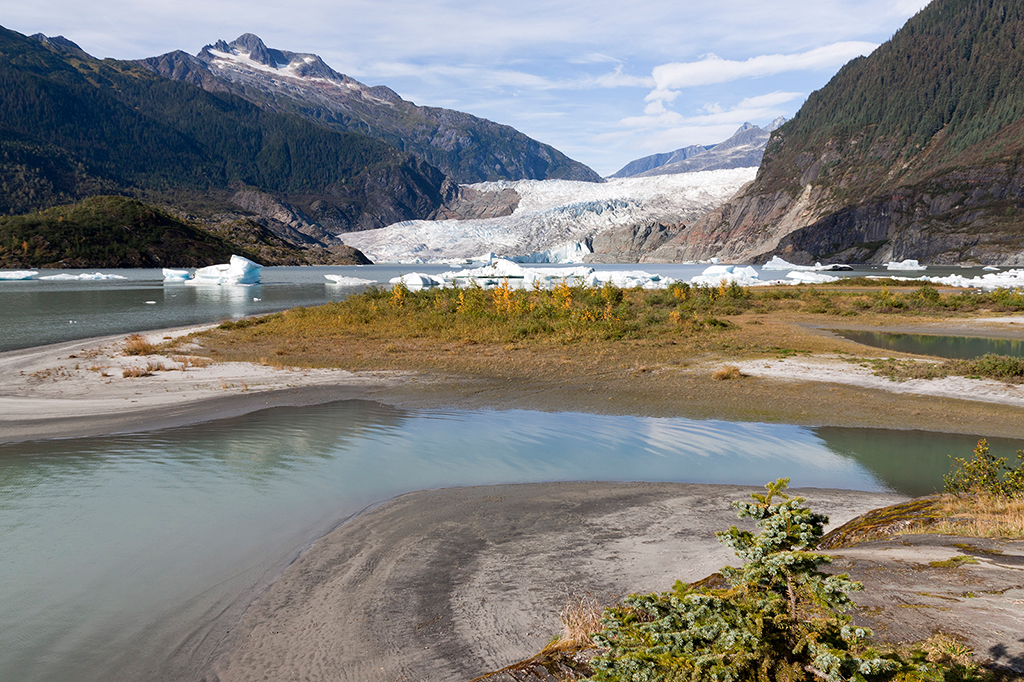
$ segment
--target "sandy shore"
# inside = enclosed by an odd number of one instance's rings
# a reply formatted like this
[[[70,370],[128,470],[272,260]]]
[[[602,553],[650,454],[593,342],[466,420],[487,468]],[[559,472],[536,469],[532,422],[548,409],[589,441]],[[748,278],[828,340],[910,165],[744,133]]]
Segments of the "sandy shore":
[[[709,375],[724,362],[708,361],[661,367],[647,366],[615,373],[599,366],[550,376],[488,376],[402,370],[352,372],[338,369],[299,369],[249,363],[220,362],[201,367],[159,356],[130,356],[123,354],[124,336],[120,335],[0,353],[0,442],[98,435],[163,428],[235,416],[275,406],[296,406],[359,398],[412,407],[424,406],[602,412],[783,422],[795,424],[919,429],[1024,438],[1024,421],[1018,412],[1024,405],[1024,385],[960,378],[896,382],[873,375],[870,369],[832,354],[735,362],[746,376],[742,381],[714,382]],[[964,333],[1005,338],[1024,338],[1024,316],[946,323],[940,328],[908,327],[900,330],[936,333]],[[203,327],[154,331],[144,335],[153,343],[184,335]],[[125,370],[163,367],[144,377],[124,377]]]
[[[666,590],[677,580],[699,580],[735,558],[713,535],[739,521],[729,502],[747,497],[755,489],[733,486],[633,483],[559,483],[446,489],[403,495],[359,516],[318,541],[251,605],[242,620],[190,675],[206,681],[297,680],[464,681],[535,654],[560,631],[559,612],[569,599],[588,594],[607,604],[631,592]],[[886,494],[811,489],[801,492],[836,523],[903,498]]]
[[[365,372],[357,374],[340,370],[318,370],[279,368],[249,363],[214,363],[207,366],[195,366],[161,356],[128,356],[123,353],[125,334],[0,353],[0,442],[15,442],[34,439],[91,436],[129,431],[150,430],[231,417],[275,406],[301,406],[355,398],[372,398],[377,390],[410,381],[407,372]],[[143,333],[152,344],[184,335],[206,327],[192,327]],[[123,376],[124,370],[148,367],[151,363],[164,367],[148,376],[132,378]]]

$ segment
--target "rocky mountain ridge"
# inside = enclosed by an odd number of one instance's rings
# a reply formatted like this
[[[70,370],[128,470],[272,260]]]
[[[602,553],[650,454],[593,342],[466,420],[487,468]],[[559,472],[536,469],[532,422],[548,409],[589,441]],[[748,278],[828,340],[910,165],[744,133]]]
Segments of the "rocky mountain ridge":
[[[729,139],[714,145],[694,145],[678,149],[672,152],[653,155],[632,161],[610,177],[647,177],[658,175],[759,166],[771,133],[785,123],[786,119],[780,116],[763,128],[746,121]]]
[[[718,257],[729,260],[761,262],[777,254],[791,262],[881,262],[911,258],[934,264],[1024,264],[1024,55],[1019,48],[1024,29],[1024,7],[988,1],[934,0],[870,56],[851,60],[821,91],[813,92],[796,116],[772,135],[755,181],[731,200],[684,230],[644,258],[654,262]]]
[[[358,133],[378,139],[427,161],[462,184],[501,179],[564,179],[601,182],[599,174],[555,149],[506,126],[454,110],[414,105],[385,86],[370,87],[331,68],[318,55],[269,49],[257,35],[246,33],[230,43],[220,40],[203,48],[196,56],[177,51],[139,61],[142,66],[168,78],[189,82],[211,92],[229,92],[270,111],[292,113],[332,130]]]

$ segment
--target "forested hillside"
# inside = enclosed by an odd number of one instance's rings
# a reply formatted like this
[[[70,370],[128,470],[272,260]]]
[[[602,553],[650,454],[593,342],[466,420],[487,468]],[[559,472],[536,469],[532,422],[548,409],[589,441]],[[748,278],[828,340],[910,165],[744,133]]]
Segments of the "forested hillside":
[[[210,93],[183,82],[168,80],[132,62],[93,59],[76,48],[38,41],[0,28],[0,213],[23,213],[101,193],[121,193],[166,203],[198,201],[224,205],[236,188],[249,187],[284,198],[335,231],[368,229],[411,218],[427,218],[442,204],[451,184],[439,170],[382,142],[362,136],[331,131],[291,115],[269,112],[228,93]]]
[[[852,60],[822,89],[812,94],[794,118],[773,134],[753,186],[682,233],[656,257],[671,259],[719,255],[740,260],[766,258],[774,253],[795,261],[883,262],[890,259],[916,258],[930,263],[1024,263],[1024,4],[993,0],[934,0],[870,56]]]

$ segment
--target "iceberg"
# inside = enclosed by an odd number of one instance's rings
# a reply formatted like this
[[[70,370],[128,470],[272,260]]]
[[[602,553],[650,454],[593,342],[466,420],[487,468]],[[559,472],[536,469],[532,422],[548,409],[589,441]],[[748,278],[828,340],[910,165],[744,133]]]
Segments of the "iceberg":
[[[38,271],[0,271],[0,280],[5,281],[14,281],[29,280],[38,275]]]
[[[182,270],[163,268],[162,273],[164,282],[182,282],[191,278],[191,273],[187,270]]]
[[[233,285],[259,284],[262,266],[250,260],[240,256],[232,255],[228,264],[219,264],[197,269],[192,279],[185,281],[190,284]]]
[[[839,279],[838,277],[823,274],[816,272],[801,271],[797,271],[789,272],[786,277],[793,280],[798,283],[822,283],[833,282]]]
[[[48,276],[39,277],[40,280],[70,281],[93,280],[122,280],[127,279],[127,277],[115,274],[106,274],[97,272],[95,273],[84,273],[76,275],[65,273]]]
[[[982,269],[985,271],[991,271],[995,272],[1000,270],[1000,268],[995,266],[986,266]]]
[[[844,270],[848,271],[853,269],[849,265],[839,264],[822,265],[819,261],[812,266],[800,265],[792,264],[777,256],[773,256],[773,258],[762,266],[762,270],[812,271],[833,271]]]
[[[329,282],[331,284],[342,286],[357,286],[375,284],[375,281],[365,279],[334,274],[325,274],[324,276]]]
[[[886,270],[895,271],[925,270],[927,266],[921,265],[919,264],[918,260],[912,259],[906,259],[899,262],[891,261],[886,264]]]
[[[393,285],[401,284],[410,289],[420,289],[441,286],[445,284],[444,280],[425,273],[409,273],[404,275],[390,279],[389,283]]]
[[[741,286],[754,286],[779,283],[781,281],[762,281],[755,269],[751,266],[739,267],[732,265],[711,265],[700,274],[690,279],[691,284],[702,286],[718,286],[724,281],[728,283],[735,283]]]

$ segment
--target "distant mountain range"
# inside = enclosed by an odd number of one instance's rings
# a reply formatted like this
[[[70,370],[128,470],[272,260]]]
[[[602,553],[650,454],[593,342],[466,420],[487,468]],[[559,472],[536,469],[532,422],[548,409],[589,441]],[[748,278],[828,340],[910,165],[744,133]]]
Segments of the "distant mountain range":
[[[934,264],[976,263],[1024,266],[1024,49],[1024,4],[969,0],[933,0],[873,54],[850,61],[820,90],[811,94],[794,118],[772,134],[755,181],[733,199],[682,231],[644,258],[649,261],[677,261],[715,256],[735,261],[765,260],[776,254],[796,264],[821,261],[874,263],[911,258]]]
[[[138,62],[166,78],[189,82],[213,93],[230,92],[268,111],[291,113],[336,131],[357,133],[382,140],[400,150],[411,153],[435,166],[457,182],[465,184],[492,180],[563,179],[601,182],[600,176],[586,166],[508,126],[449,109],[418,106],[402,98],[386,86],[370,87],[332,69],[317,55],[268,48],[258,36],[247,33],[229,43],[222,40],[205,47],[194,57],[179,50]]]
[[[556,174],[600,181],[593,171],[512,129],[457,112],[414,106],[383,87],[369,88],[332,71],[318,57],[268,50],[255,35],[207,47],[198,59],[175,53],[141,63],[93,58],[66,37],[25,36],[0,27],[0,214],[17,215],[68,205],[54,220],[75,212],[79,246],[106,228],[95,207],[120,204],[92,204],[81,210],[76,202],[99,195],[120,195],[148,202],[189,221],[191,226],[277,262],[322,262],[360,260],[362,255],[340,247],[335,234],[381,227],[405,220],[473,216],[477,211],[510,212],[514,206],[477,208],[478,194],[461,189],[454,179],[422,157],[432,154],[471,179],[490,177],[538,178]],[[73,247],[53,224],[18,222],[18,244],[0,244],[0,260],[38,266],[70,261],[88,267],[90,255],[102,253],[105,266],[119,249]],[[160,263],[177,250],[132,243],[136,253],[151,252]],[[189,250],[189,265],[204,255],[215,257],[202,238]],[[172,225],[163,219],[150,223],[157,232]],[[126,257],[125,266],[148,262],[145,257]],[[155,72],[172,65],[169,79]],[[193,234],[175,223],[179,234]]]
[[[728,139],[716,145],[694,145],[678,149],[672,152],[657,154],[634,160],[615,173],[610,178],[638,177],[759,166],[771,133],[785,123],[786,119],[780,116],[764,128],[746,122]]]

